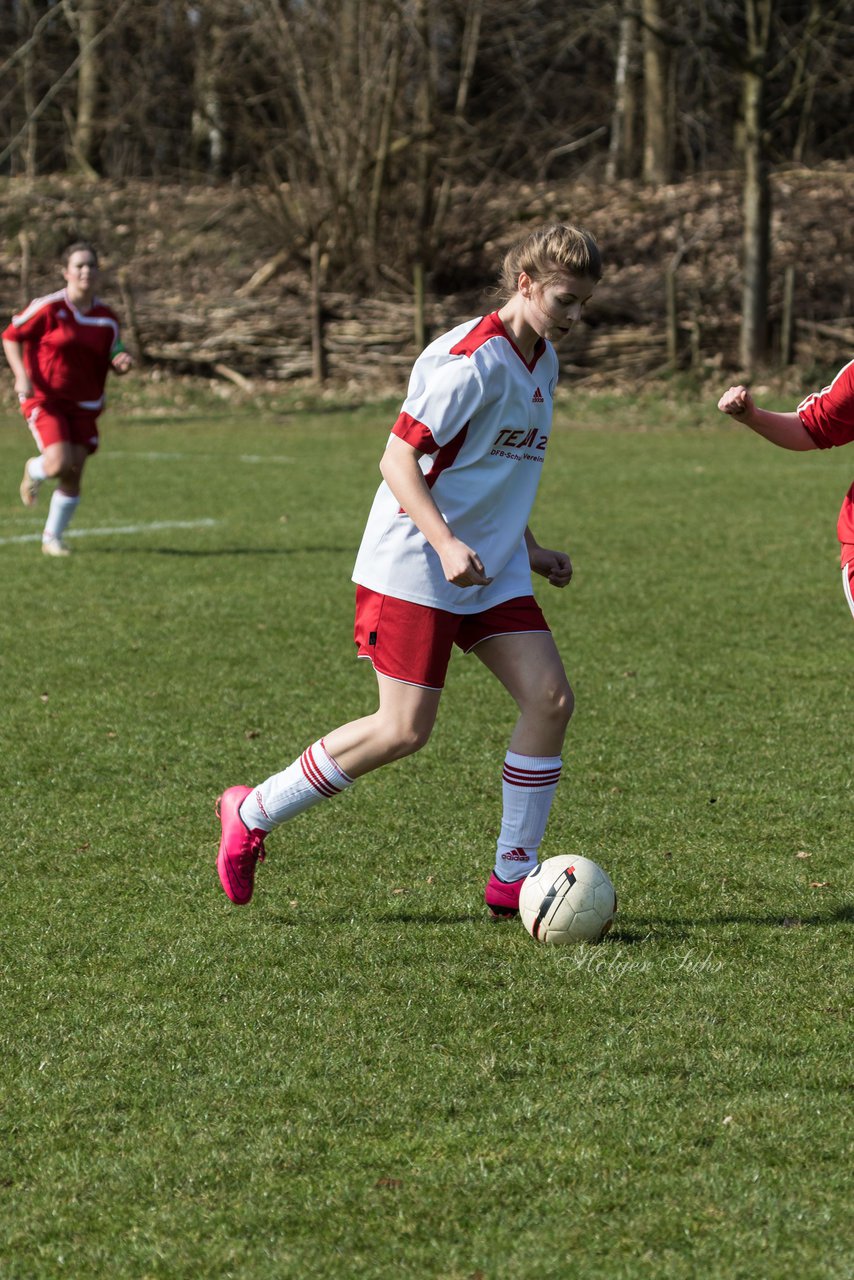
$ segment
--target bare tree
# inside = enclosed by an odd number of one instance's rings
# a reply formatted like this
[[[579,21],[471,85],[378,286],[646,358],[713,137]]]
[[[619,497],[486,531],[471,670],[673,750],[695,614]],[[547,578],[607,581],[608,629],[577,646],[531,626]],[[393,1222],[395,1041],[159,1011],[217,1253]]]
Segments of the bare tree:
[[[195,11],[193,19],[195,63],[193,80],[192,135],[195,153],[211,180],[223,178],[226,162],[226,110],[223,98],[224,69],[227,64],[226,52],[228,45],[228,19],[220,0],[210,0]]]
[[[644,115],[643,180],[649,183],[660,184],[669,182],[671,177],[671,141],[669,128],[668,69],[667,47],[664,38],[664,27],[660,0],[642,0],[644,85],[643,95]]]
[[[629,1],[623,5],[620,15],[619,31],[614,78],[613,107],[611,118],[611,131],[606,169],[606,179],[612,182],[620,178],[632,177],[635,173],[634,158],[637,107],[635,66],[639,24]]]
[[[271,193],[265,205],[291,244],[305,252],[317,240],[328,259],[347,275],[361,257],[365,236],[380,225],[379,199],[392,154],[412,145],[412,138],[392,139],[395,98],[398,92],[402,26],[396,0],[363,6],[358,0],[321,0],[310,7],[293,9],[279,0],[257,0],[244,56],[244,78],[254,89],[241,106],[242,148],[258,156]]]
[[[72,148],[75,165],[90,177],[96,177],[96,131],[99,125],[100,57],[100,47],[97,39],[102,20],[100,0],[79,0],[78,11],[72,18],[79,49],[79,66],[77,80],[77,112],[72,137]]]
[[[746,43],[743,73],[743,112],[745,173],[743,207],[743,274],[740,363],[749,374],[766,353],[770,236],[771,197],[766,136],[766,77],[769,58],[774,0],[745,0]]]
[[[48,85],[44,89],[44,83],[48,78],[44,70],[37,90],[30,88],[29,72],[38,64],[32,54],[46,44],[53,20],[61,10],[52,6],[34,22],[35,12],[29,0],[22,0],[21,15],[29,28],[20,52],[25,98],[25,115],[22,125],[0,152],[0,167],[21,151],[35,153],[37,145],[36,125],[53,109],[60,107],[59,118],[65,122],[64,138],[73,133],[73,125],[69,130],[67,117],[61,110],[62,98],[67,95],[85,59],[94,57],[99,47],[115,27],[119,26],[131,4],[131,0],[120,0],[102,20],[97,30],[88,27],[85,47],[74,41],[75,47],[59,46],[59,65],[51,71]],[[36,172],[38,157],[34,153],[27,161],[30,176]]]
[[[17,9],[17,32],[19,40],[20,88],[25,122],[21,139],[22,144],[18,153],[23,161],[22,169],[25,176],[31,179],[36,175],[37,136],[35,73],[36,55],[35,51],[38,37],[38,30],[50,15],[45,15],[38,23],[34,0],[20,0]]]
[[[779,55],[767,78],[781,81],[782,88],[767,112],[770,137],[777,138],[775,151],[800,163],[806,160],[820,115],[826,121],[833,118],[833,108],[820,109],[819,102],[828,103],[835,90],[841,90],[840,103],[844,116],[850,116],[850,57],[846,59],[846,43],[850,52],[854,44],[854,27],[849,0],[806,0],[803,16],[789,13],[787,23],[777,16],[776,21]]]

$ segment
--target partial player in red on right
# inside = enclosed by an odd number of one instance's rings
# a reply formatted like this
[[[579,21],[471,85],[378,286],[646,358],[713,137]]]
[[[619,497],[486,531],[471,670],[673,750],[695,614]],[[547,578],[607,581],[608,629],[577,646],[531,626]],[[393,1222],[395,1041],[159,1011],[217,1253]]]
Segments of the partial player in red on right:
[[[807,395],[793,412],[776,412],[758,408],[749,389],[742,385],[730,387],[718,401],[719,409],[778,446],[795,451],[831,448],[854,442],[854,360],[839,371],[827,387]],[[841,550],[843,588],[848,605],[854,616],[854,483],[842,503],[837,529]]]

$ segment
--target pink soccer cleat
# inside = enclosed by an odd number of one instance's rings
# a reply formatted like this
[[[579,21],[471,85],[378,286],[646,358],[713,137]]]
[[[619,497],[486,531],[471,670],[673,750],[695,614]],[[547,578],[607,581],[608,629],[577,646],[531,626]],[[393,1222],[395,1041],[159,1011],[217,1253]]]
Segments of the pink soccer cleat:
[[[253,893],[256,864],[265,858],[264,839],[268,833],[259,829],[250,830],[239,815],[240,805],[253,788],[245,786],[234,786],[225,790],[216,802],[216,812],[221,822],[222,834],[217,861],[217,869],[223,889],[231,901],[240,905],[248,903]]]
[[[494,919],[511,919],[518,915],[519,901],[521,887],[525,877],[513,882],[506,882],[500,879],[493,871],[490,876],[485,889],[484,899]]]

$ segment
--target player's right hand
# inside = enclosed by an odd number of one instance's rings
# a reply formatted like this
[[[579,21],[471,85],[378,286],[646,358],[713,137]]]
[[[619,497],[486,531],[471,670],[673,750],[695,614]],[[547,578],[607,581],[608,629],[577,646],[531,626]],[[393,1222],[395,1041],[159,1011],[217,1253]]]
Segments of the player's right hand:
[[[440,558],[447,581],[458,587],[483,586],[488,585],[493,579],[485,575],[485,568],[478,554],[457,538]]]
[[[720,399],[717,406],[719,410],[737,419],[754,411],[755,405],[750,391],[742,385],[738,385],[729,388]]]

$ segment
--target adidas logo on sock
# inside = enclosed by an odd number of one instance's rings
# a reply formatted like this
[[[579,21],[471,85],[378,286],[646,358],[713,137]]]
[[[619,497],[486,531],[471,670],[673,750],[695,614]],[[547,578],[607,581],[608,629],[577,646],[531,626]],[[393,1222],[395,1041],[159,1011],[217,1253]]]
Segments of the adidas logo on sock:
[[[538,385],[535,391],[532,398],[532,403],[544,403],[544,398]]]

